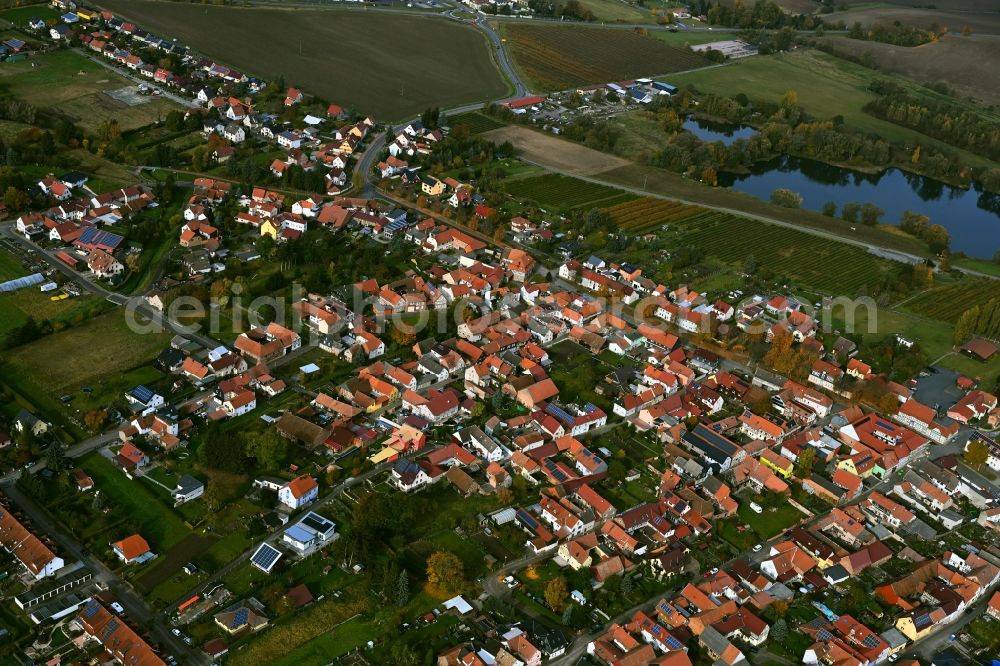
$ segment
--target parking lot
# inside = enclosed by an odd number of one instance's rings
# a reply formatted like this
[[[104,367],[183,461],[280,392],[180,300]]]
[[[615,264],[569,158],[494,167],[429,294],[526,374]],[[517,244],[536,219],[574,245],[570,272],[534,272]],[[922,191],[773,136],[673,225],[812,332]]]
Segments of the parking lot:
[[[946,409],[964,396],[964,392],[956,385],[960,374],[952,370],[934,366],[921,373],[917,380],[916,386],[909,387],[913,390],[913,397],[922,404],[938,409]]]

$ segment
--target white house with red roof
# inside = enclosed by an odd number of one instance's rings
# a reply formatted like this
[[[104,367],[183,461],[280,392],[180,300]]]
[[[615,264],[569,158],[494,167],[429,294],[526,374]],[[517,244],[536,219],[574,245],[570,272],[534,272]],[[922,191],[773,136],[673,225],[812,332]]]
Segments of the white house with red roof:
[[[292,509],[297,509],[313,501],[315,501],[318,495],[318,485],[315,479],[308,475],[302,475],[286,483],[278,489],[278,498],[279,502]]]

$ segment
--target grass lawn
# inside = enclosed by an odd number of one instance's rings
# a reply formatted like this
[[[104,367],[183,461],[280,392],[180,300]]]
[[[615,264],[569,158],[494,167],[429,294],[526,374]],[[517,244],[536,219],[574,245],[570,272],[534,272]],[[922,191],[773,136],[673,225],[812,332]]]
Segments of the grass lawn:
[[[740,503],[737,514],[746,524],[764,540],[769,539],[782,532],[806,516],[790,504],[786,504],[773,508],[765,507],[762,513],[758,514],[751,510],[748,501]]]
[[[164,98],[143,98],[143,103],[130,106],[104,93],[132,86],[131,82],[74,51],[59,50],[33,57],[21,62],[5,65],[0,70],[0,87],[16,97],[39,107],[56,107],[86,129],[95,130],[106,120],[115,119],[123,130],[146,125],[164,116],[178,105]]]
[[[190,534],[190,530],[173,510],[163,499],[144,483],[130,480],[108,460],[98,452],[92,452],[80,460],[80,466],[94,479],[95,485],[109,501],[114,509],[120,511],[136,523],[140,533],[155,551],[162,557],[168,549]]]
[[[868,90],[869,83],[877,79],[885,79],[885,75],[816,50],[801,49],[787,53],[741,59],[721,67],[663,77],[665,81],[680,87],[692,85],[700,92],[732,96],[742,92],[750,97],[777,103],[788,90],[798,93],[799,102],[810,114],[823,119],[841,115],[847,124],[896,143],[917,142],[946,153],[958,152],[964,163],[974,166],[994,166],[991,160],[955,148],[914,131],[871,116],[863,111],[863,106],[876,96]],[[939,94],[901,79],[894,80],[920,97],[938,99]]]
[[[748,551],[761,540],[752,531],[748,529],[740,531],[737,521],[730,519],[722,521],[718,521],[715,526],[715,535],[719,541],[729,544],[734,551],[742,553]]]
[[[661,126],[648,111],[639,110],[634,112],[622,113],[611,121],[615,126],[621,129],[621,136],[615,148],[616,153],[638,161],[642,159],[646,153],[650,154],[668,144],[672,137]]]
[[[329,663],[331,659],[338,657],[364,645],[369,641],[377,638],[384,630],[361,618],[357,618],[344,623],[319,636],[273,662],[277,666],[285,665],[290,666],[303,666],[314,665],[319,666]]]
[[[34,386],[48,394],[57,396],[63,393],[71,393],[83,386],[91,386],[95,392],[124,390],[123,374],[152,360],[169,342],[171,335],[167,332],[139,334],[130,330],[123,313],[116,311],[96,316],[86,324],[50,335],[8,353],[8,365],[26,383]]]
[[[957,267],[970,269],[998,277],[1000,277],[1000,263],[993,261],[983,259],[965,258],[952,260],[952,264]]]
[[[46,5],[35,4],[30,6],[13,8],[0,11],[0,19],[8,21],[19,26],[26,25],[29,20],[36,17],[46,21],[53,19],[58,19],[61,14],[55,9]]]
[[[24,267],[19,258],[3,249],[0,253],[0,280],[5,281],[18,278],[28,274],[28,269]]]
[[[599,406],[610,414],[611,406],[608,399],[595,393],[593,389],[605,374],[611,371],[614,366],[608,367],[597,361],[589,351],[572,341],[564,341],[549,350],[550,354],[556,351],[550,375],[560,390],[560,402],[577,403],[581,406],[588,402]]]
[[[996,653],[1000,646],[1000,632],[998,632],[998,621],[988,616],[972,621],[968,626],[967,630],[975,639],[977,643],[986,648],[992,653]]]
[[[80,324],[87,319],[112,308],[111,304],[92,296],[81,296],[52,301],[52,294],[60,294],[58,291],[46,293],[41,292],[37,285],[12,292],[0,294],[0,340],[15,328],[24,324],[30,315],[40,322],[46,320],[52,321],[57,328]]]
[[[194,560],[212,545],[213,538],[191,533],[185,537],[166,553],[149,564],[135,580],[137,588],[147,594],[155,589],[161,594],[168,594],[177,590],[176,595],[157,599],[165,604],[176,600],[188,587],[184,587],[185,582],[189,587],[195,581],[181,570],[185,564]]]

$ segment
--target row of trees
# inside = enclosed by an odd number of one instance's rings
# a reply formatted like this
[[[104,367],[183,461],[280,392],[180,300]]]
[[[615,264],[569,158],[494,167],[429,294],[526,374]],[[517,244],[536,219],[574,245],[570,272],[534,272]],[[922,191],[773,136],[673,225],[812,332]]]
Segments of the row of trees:
[[[1000,125],[972,110],[944,102],[916,98],[899,85],[889,81],[875,81],[869,88],[878,95],[863,108],[867,113],[901,126],[910,128],[953,145],[992,159],[1000,159]]]
[[[712,24],[747,30],[776,29],[788,26],[798,29],[810,30],[822,23],[821,19],[808,15],[787,13],[776,3],[770,0],[758,0],[753,3],[736,2],[732,4],[709,0],[698,0],[691,4],[691,14],[696,15],[705,15]]]
[[[535,15],[542,17],[561,17],[584,21],[592,21],[596,18],[592,11],[577,0],[567,0],[564,2],[551,2],[548,0],[528,0],[528,7],[533,11]]]
[[[919,46],[937,40],[937,33],[896,21],[890,24],[877,23],[865,28],[858,22],[853,23],[848,33],[848,37],[861,40],[882,42],[898,46],[911,47]]]
[[[1000,338],[1000,298],[994,298],[981,305],[976,305],[968,309],[961,314],[955,325],[954,334],[954,341],[958,344],[962,343],[973,335],[981,335],[991,338]]]
[[[867,226],[874,226],[879,223],[884,214],[884,210],[874,204],[869,203],[849,202],[845,202],[841,208],[840,217],[846,222],[853,224],[861,223]],[[831,201],[824,204],[821,211],[827,217],[837,217],[837,204]]]

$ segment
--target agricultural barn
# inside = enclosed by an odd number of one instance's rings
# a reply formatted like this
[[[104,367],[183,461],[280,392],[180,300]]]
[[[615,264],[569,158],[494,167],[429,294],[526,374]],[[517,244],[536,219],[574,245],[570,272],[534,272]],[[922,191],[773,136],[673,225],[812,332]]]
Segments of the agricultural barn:
[[[970,356],[982,362],[988,362],[998,351],[998,345],[985,339],[973,338],[961,347],[961,351]]]
[[[115,251],[125,239],[120,235],[93,227],[87,227],[80,236],[73,244],[82,249],[90,251],[100,249],[110,253]]]

